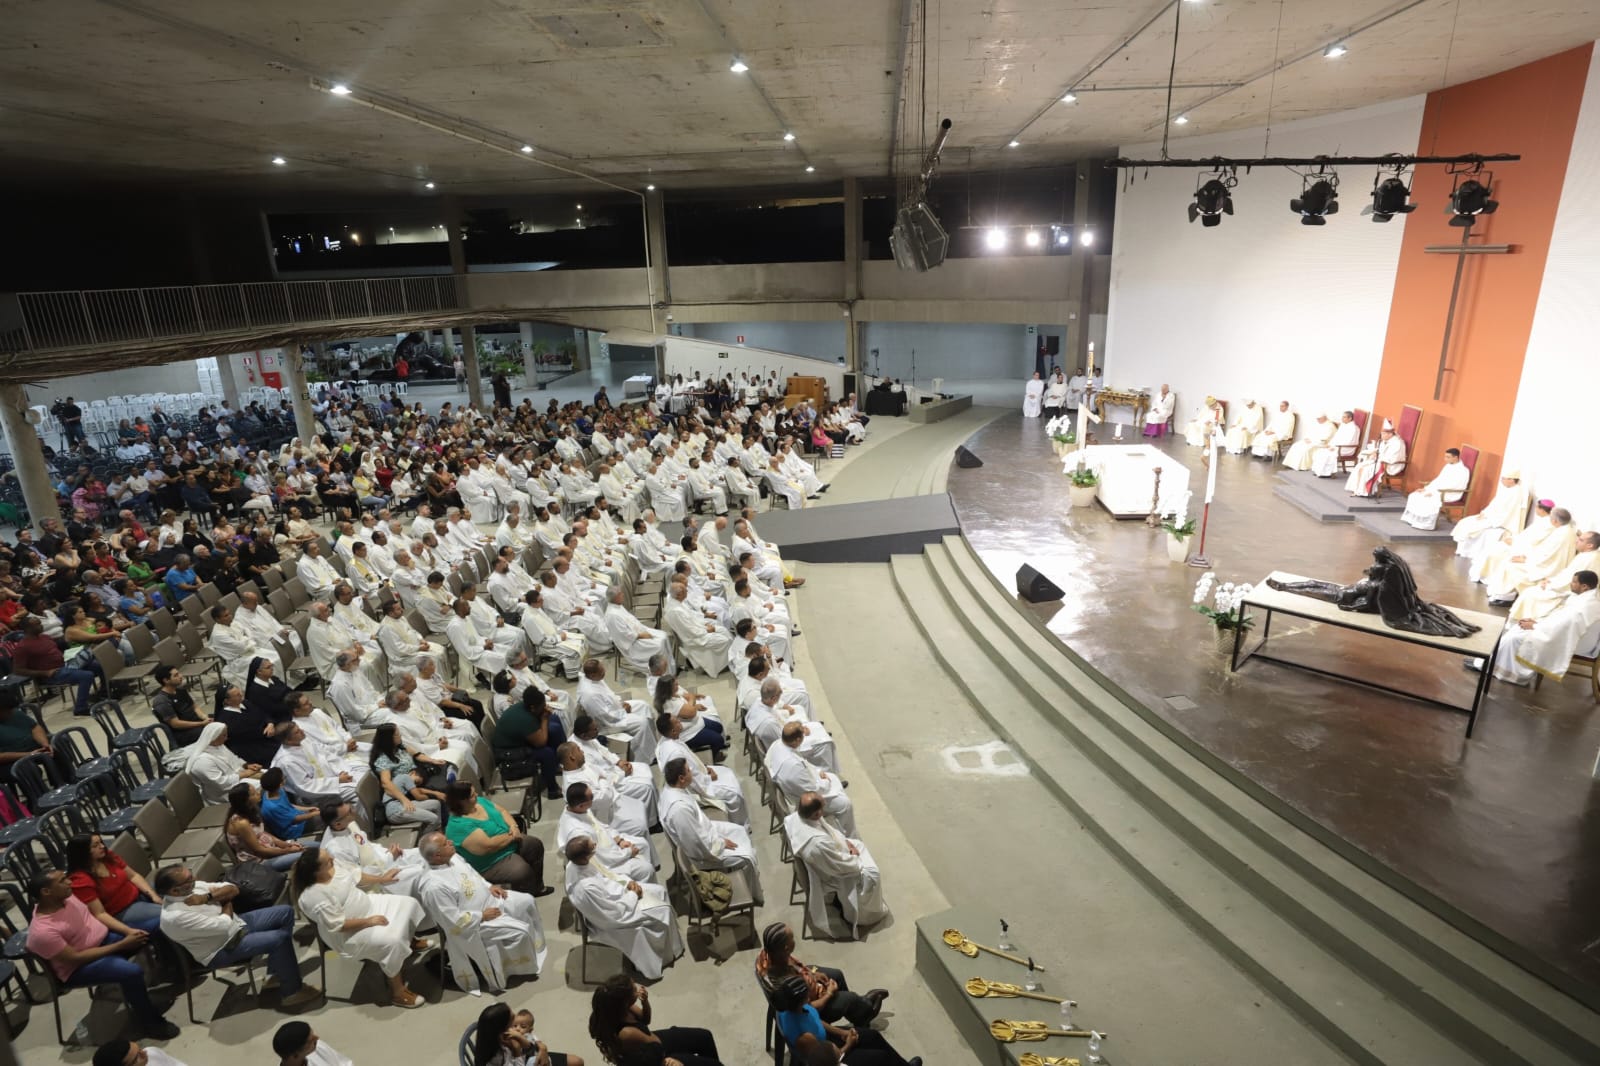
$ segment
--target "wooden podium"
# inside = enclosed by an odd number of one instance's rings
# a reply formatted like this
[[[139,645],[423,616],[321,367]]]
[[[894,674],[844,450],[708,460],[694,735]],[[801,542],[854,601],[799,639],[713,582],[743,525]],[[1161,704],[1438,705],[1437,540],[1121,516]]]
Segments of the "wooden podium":
[[[819,410],[830,402],[829,389],[825,378],[816,376],[792,375],[787,378],[785,397],[783,401],[785,410],[791,409],[804,401],[809,401]]]

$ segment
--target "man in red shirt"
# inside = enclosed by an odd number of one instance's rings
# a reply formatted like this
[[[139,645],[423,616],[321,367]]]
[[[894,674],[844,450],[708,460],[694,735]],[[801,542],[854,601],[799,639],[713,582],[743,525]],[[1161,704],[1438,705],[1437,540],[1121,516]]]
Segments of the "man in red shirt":
[[[54,870],[38,875],[28,887],[37,904],[27,934],[27,949],[47,961],[63,984],[76,987],[118,983],[130,1011],[148,1037],[169,1040],[180,1032],[150,1000],[143,969],[129,957],[144,948],[149,934],[140,929],[126,937],[113,932],[95,918],[83,902],[74,897],[67,875]]]
[[[38,618],[29,616],[23,623],[24,638],[12,645],[13,673],[52,684],[71,684],[77,687],[74,714],[78,716],[89,716],[90,698],[100,668],[91,658],[88,662],[93,669],[82,669],[65,664],[61,650],[54,639],[44,635],[42,623]]]

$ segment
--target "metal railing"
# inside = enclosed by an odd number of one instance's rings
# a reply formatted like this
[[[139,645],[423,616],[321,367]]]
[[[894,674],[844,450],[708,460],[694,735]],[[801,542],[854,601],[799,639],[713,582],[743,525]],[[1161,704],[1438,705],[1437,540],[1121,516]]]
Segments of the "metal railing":
[[[461,309],[461,295],[453,275],[254,283],[17,293],[9,312],[21,321],[0,323],[0,350],[44,351],[183,338],[273,328],[414,315]]]

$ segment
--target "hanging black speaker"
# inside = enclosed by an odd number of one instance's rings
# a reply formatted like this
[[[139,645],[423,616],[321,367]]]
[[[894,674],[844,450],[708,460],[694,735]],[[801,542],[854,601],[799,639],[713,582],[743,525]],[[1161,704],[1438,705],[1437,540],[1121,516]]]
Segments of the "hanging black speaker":
[[[1016,574],[1017,595],[1031,603],[1048,602],[1064,599],[1064,591],[1057,586],[1030,565],[1024,564]]]

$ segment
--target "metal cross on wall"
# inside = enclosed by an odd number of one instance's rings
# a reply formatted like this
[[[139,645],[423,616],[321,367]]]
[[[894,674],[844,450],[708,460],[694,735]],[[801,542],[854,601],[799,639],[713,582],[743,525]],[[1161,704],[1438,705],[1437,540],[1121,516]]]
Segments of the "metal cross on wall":
[[[1455,322],[1456,310],[1466,262],[1469,256],[1484,254],[1510,254],[1515,246],[1507,244],[1492,245],[1468,243],[1473,235],[1470,225],[1463,229],[1461,242],[1456,245],[1431,245],[1424,248],[1426,254],[1456,255],[1456,267],[1445,321],[1433,399],[1441,399],[1445,375],[1454,369],[1448,365],[1449,350]]]

